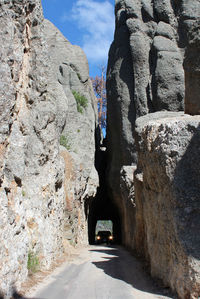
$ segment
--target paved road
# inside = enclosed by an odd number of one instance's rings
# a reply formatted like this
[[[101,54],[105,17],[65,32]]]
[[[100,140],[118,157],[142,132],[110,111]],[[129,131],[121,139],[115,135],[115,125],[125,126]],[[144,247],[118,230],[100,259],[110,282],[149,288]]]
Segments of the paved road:
[[[168,298],[174,298],[170,296],[164,295],[163,290],[159,289],[149,276],[144,272],[141,264],[122,247],[96,246],[91,246],[88,248],[83,250],[78,258],[70,264],[66,264],[57,274],[53,274],[48,284],[42,287],[30,296],[33,298],[52,299],[133,299]]]

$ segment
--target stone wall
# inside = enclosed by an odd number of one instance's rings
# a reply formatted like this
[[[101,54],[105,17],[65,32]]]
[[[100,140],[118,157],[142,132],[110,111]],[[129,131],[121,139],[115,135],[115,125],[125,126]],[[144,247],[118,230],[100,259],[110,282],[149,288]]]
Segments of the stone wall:
[[[34,254],[40,262],[40,268],[47,269],[57,257],[64,253],[67,241],[73,239],[77,243],[87,243],[87,231],[84,207],[84,199],[94,196],[98,180],[97,175],[94,169],[96,114],[86,59],[80,48],[70,45],[52,25],[43,19],[41,4],[39,0],[6,1],[2,0],[0,4],[0,38],[1,42],[0,57],[1,64],[0,87],[0,200],[1,204],[0,219],[0,241],[1,245],[0,256],[0,288],[9,298],[13,284],[19,289],[21,284],[26,278],[28,273],[27,264],[28,256]],[[77,111],[75,100],[70,90],[76,88],[88,98],[88,104],[81,116]],[[68,149],[60,147],[60,135],[67,136],[68,132],[70,145]],[[55,47],[57,53],[51,48]],[[56,57],[55,53],[61,55]]]

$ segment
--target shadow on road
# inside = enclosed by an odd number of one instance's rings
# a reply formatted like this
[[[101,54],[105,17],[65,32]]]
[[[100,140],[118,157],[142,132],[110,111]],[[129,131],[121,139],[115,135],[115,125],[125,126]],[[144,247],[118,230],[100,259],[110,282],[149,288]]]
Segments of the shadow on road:
[[[21,294],[16,291],[14,287],[12,294],[12,297],[9,299],[29,299],[26,297],[25,297]],[[0,299],[4,299],[5,297],[0,291]],[[30,299],[38,299],[40,298],[28,298]]]
[[[151,278],[149,274],[144,270],[144,265],[128,252],[121,247],[115,246],[111,246],[113,247],[108,246],[108,249],[104,249],[96,247],[97,248],[89,250],[92,252],[100,252],[103,259],[103,261],[92,262],[95,266],[103,270],[105,274],[109,275],[113,278],[123,281],[133,286],[134,288],[144,292],[151,293],[157,295],[167,296],[170,298],[176,298],[172,294],[169,288],[164,288],[161,283]],[[101,254],[106,254],[104,256]]]

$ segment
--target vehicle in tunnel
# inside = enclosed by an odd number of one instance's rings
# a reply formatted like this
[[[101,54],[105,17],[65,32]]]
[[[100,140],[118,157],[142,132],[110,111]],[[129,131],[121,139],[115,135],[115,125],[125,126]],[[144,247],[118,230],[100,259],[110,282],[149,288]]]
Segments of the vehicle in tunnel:
[[[110,231],[99,231],[96,237],[96,244],[100,244],[105,243],[109,244],[113,243],[113,236]]]
[[[90,208],[90,212],[88,222],[88,228],[89,244],[96,244],[96,238],[99,230],[100,231],[110,231],[112,236],[113,236],[113,240],[112,243],[119,244],[121,244],[121,223],[119,215],[114,205],[110,207],[109,208],[109,204],[107,204],[106,208],[96,209]],[[110,223],[110,226],[107,225],[98,225],[101,223],[102,224],[102,222],[105,223],[105,222]]]

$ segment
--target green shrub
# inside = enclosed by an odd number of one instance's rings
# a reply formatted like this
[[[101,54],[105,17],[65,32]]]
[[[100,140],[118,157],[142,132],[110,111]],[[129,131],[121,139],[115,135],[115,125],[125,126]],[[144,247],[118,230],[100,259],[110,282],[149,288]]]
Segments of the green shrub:
[[[28,255],[27,268],[29,272],[30,273],[34,273],[38,271],[39,269],[39,259],[37,255],[31,251],[29,251]]]
[[[62,135],[60,137],[60,145],[64,146],[67,150],[70,150],[71,149],[71,145],[68,138],[66,136]]]
[[[73,90],[72,93],[76,101],[77,105],[77,110],[79,113],[83,113],[83,108],[86,108],[88,104],[88,101],[86,97]]]

